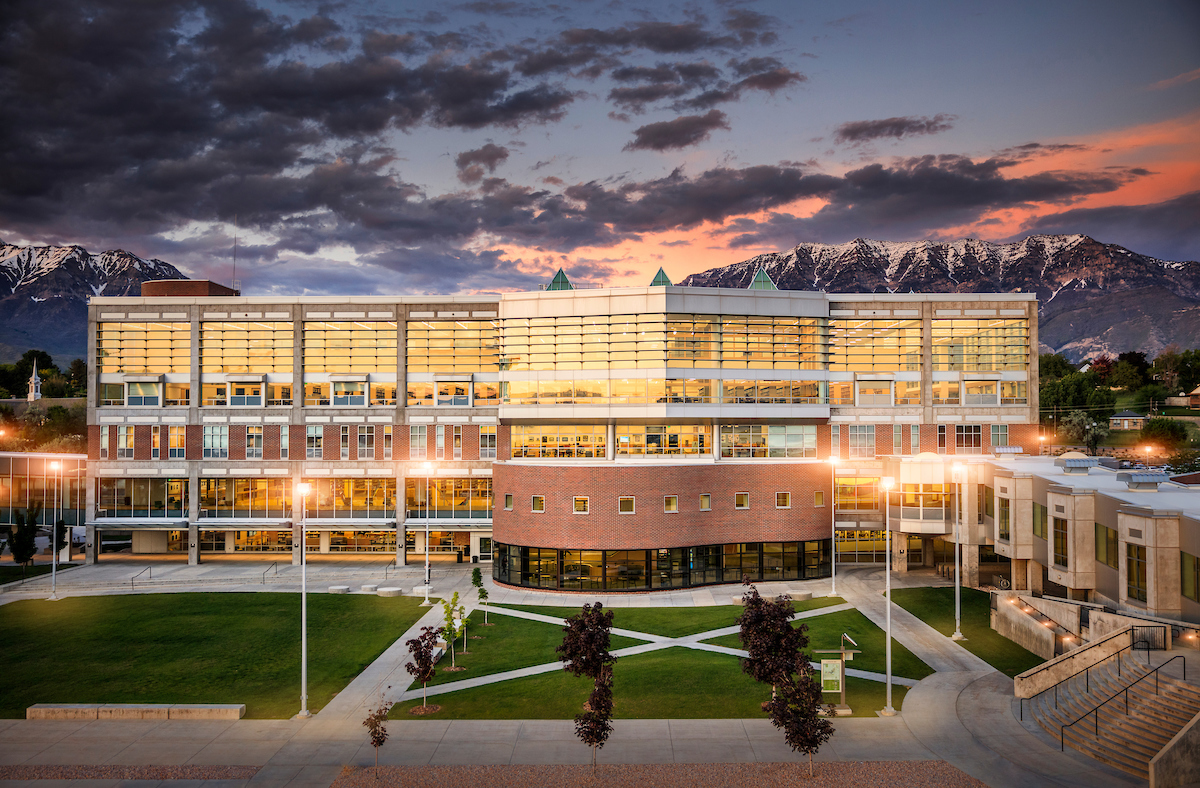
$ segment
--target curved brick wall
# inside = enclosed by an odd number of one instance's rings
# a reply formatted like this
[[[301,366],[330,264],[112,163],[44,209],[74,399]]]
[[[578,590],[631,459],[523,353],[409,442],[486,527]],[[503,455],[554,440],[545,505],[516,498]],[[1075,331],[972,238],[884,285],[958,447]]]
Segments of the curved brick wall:
[[[525,546],[567,549],[641,549],[768,541],[797,541],[829,539],[831,523],[831,468],[824,462],[770,463],[759,460],[752,464],[598,465],[495,463],[493,470],[494,509],[493,531],[496,542]],[[618,497],[628,495],[636,496],[636,514],[618,515]],[[589,496],[590,514],[573,514],[573,497]],[[679,513],[663,513],[664,495],[679,495]],[[734,508],[734,492],[750,492],[750,509],[740,510]],[[791,509],[775,509],[775,492],[791,492]],[[531,495],[546,495],[546,512],[531,513]],[[712,511],[699,511],[699,493],[712,494]],[[514,494],[514,510],[504,511],[504,495]],[[821,490],[826,506],[814,508],[814,492]]]

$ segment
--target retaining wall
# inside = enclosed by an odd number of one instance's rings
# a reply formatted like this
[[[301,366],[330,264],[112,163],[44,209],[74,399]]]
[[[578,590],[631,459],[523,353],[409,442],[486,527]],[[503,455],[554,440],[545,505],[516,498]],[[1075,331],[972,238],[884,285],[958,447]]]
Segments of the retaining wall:
[[[1131,644],[1132,629],[1127,627],[1049,661],[1043,665],[1025,672],[1014,678],[1014,695],[1019,698],[1029,698],[1069,677],[1101,662]],[[1007,605],[1001,605],[998,607],[1014,607]]]
[[[995,610],[992,615],[992,628],[1000,634],[1044,659],[1053,659],[1055,652],[1055,635],[1052,630],[1038,622],[1022,611],[1018,605],[1011,604],[1008,600],[1017,598],[1015,594],[998,595],[999,599]]]
[[[1170,788],[1200,784],[1200,715],[1196,715],[1183,729],[1179,731],[1149,763],[1149,788]]]

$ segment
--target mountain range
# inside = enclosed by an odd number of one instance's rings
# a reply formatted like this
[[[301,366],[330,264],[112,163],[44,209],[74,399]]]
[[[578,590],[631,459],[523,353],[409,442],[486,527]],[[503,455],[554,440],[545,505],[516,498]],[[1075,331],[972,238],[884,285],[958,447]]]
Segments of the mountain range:
[[[1139,350],[1152,357],[1168,345],[1200,346],[1200,262],[1167,262],[1081,235],[1035,235],[1013,243],[993,243],[972,238],[949,242],[890,242],[861,239],[838,245],[803,243],[786,252],[771,253],[688,276],[680,285],[746,287],[761,267],[781,289],[816,290],[838,293],[1024,292],[1038,295],[1040,352],[1060,352],[1075,362],[1103,353]],[[87,298],[98,295],[138,295],[144,280],[188,278],[171,264],[117,250],[93,255],[80,246],[26,247],[0,243],[0,280],[9,292],[0,291],[0,363],[15,360],[28,348],[45,349],[63,366],[75,357],[85,358]]]
[[[0,362],[13,362],[28,348],[47,350],[62,369],[74,358],[86,358],[87,298],[97,295],[139,295],[142,281],[158,279],[183,279],[187,277],[171,264],[155,259],[146,260],[121,250],[109,251],[94,255],[78,245],[39,247],[7,244],[0,241],[0,321]]]
[[[1035,293],[1038,299],[1040,352],[1061,352],[1075,363],[1105,352],[1143,351],[1151,358],[1170,343],[1187,348],[1200,346],[1200,262],[1163,261],[1081,235],[1034,235],[1013,243],[993,243],[972,238],[949,242],[890,242],[861,239],[838,245],[803,243],[786,252],[763,254],[738,263],[690,275],[680,283],[693,286],[746,287],[760,268],[764,269],[780,289],[819,290],[834,293],[951,293],[1004,292]]]

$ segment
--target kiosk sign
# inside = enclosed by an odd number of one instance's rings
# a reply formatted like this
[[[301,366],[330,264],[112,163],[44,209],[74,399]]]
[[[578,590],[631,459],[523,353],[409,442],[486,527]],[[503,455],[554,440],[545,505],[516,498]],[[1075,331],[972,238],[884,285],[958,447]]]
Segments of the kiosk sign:
[[[841,671],[842,661],[839,659],[832,660],[822,659],[821,664],[822,692],[836,692],[840,693],[842,689],[842,676]]]

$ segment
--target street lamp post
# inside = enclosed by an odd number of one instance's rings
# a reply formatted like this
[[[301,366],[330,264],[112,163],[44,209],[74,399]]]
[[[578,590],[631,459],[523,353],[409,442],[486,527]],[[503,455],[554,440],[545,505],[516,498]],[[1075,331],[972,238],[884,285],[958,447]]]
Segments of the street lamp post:
[[[836,565],[837,557],[836,534],[836,467],[840,457],[831,454],[829,461],[831,468],[831,498],[830,502],[831,514],[831,596],[836,596]]]
[[[51,530],[52,574],[52,590],[49,601],[58,601],[56,593],[56,571],[58,559],[57,540],[58,517],[57,517],[59,494],[61,461],[51,461],[51,466],[55,473],[54,505],[51,514],[52,519]]]
[[[301,616],[302,639],[301,646],[302,651],[301,660],[301,707],[298,718],[308,718],[312,716],[307,706],[307,608],[306,559],[306,515],[307,495],[312,491],[309,483],[302,482],[297,484],[295,489],[301,503],[300,532],[300,542],[302,577]]]
[[[427,462],[423,466],[426,476],[425,518],[425,560],[423,589],[424,593],[424,600],[420,606],[431,606],[432,604],[429,599],[429,593],[431,589],[430,538],[430,480],[435,468],[434,464]]]
[[[894,484],[894,477],[884,477],[879,480],[884,492],[886,558],[885,569],[886,626],[885,656],[886,666],[886,706],[880,713],[884,716],[894,716],[896,712],[892,705],[892,640],[891,617],[891,570],[892,556],[890,526],[890,490]]]
[[[961,484],[965,466],[961,463],[954,463],[952,467],[953,481],[955,485],[955,625],[954,632],[951,637],[954,641],[966,639],[961,632],[961,570],[962,548],[962,529],[961,524],[964,507],[964,502],[961,496],[962,488]]]

